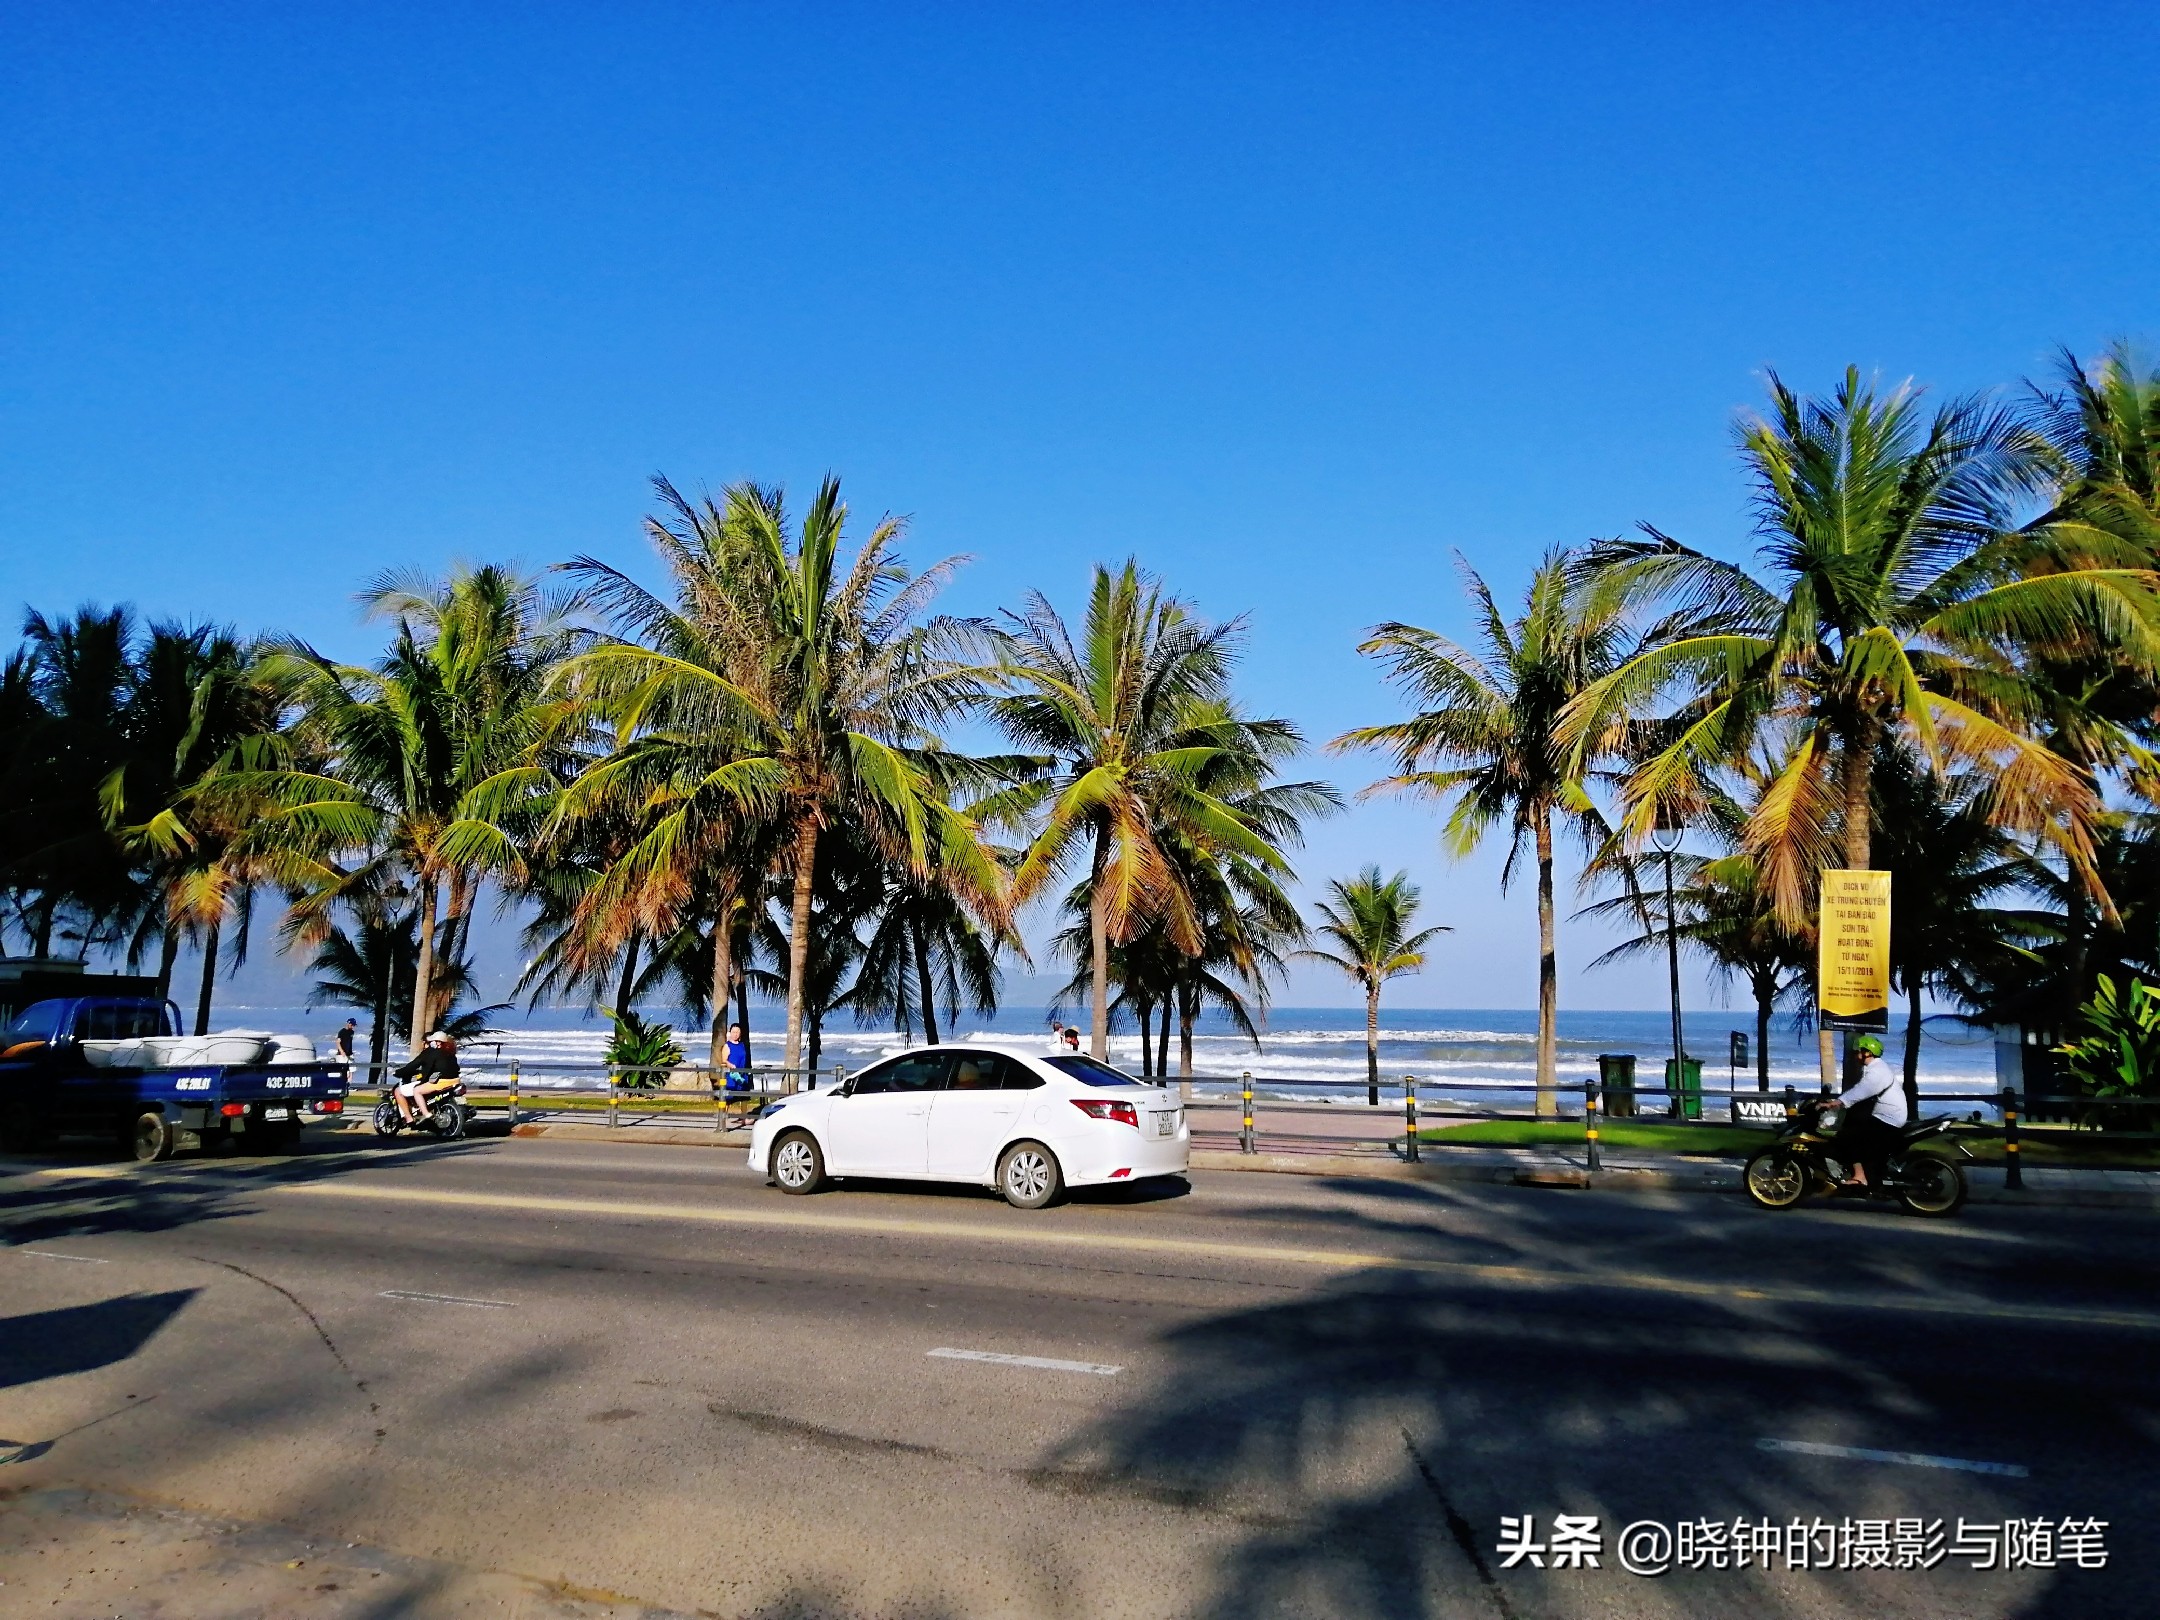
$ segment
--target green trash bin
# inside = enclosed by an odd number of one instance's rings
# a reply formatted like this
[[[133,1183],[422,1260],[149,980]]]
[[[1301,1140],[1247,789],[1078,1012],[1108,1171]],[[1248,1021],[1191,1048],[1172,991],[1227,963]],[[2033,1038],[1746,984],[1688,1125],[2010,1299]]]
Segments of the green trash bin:
[[[1635,1090],[1636,1054],[1601,1054],[1598,1059],[1600,1088],[1605,1115],[1610,1118],[1635,1118],[1637,1113]]]
[[[1684,1063],[1678,1086],[1675,1086],[1674,1061],[1667,1058],[1664,1067],[1666,1089],[1670,1100],[1669,1111],[1671,1117],[1698,1120],[1702,1117],[1702,1060],[1687,1058]]]

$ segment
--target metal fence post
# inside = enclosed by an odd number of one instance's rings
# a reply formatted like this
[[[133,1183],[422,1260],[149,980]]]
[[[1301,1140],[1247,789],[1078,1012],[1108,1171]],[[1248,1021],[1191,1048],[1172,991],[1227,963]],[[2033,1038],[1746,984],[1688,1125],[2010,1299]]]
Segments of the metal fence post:
[[[2021,1150],[2018,1127],[2019,1097],[2015,1087],[2005,1087],[2002,1096],[2002,1104],[2005,1128],[2005,1188],[2022,1190],[2024,1185],[2022,1175]]]
[[[835,1064],[833,1072],[833,1088],[837,1091],[845,1085],[847,1077],[847,1072],[843,1064]]]
[[[1257,1152],[1256,1138],[1254,1126],[1252,1079],[1250,1071],[1244,1071],[1241,1076],[1242,1121],[1240,1151],[1245,1154],[1253,1154]]]
[[[1420,1162],[1420,1145],[1417,1100],[1414,1075],[1405,1075],[1403,1080],[1405,1095],[1406,1124],[1405,1154],[1409,1162]]]
[[[1797,1113],[1797,1097],[1796,1088],[1788,1083],[1784,1088],[1784,1110],[1785,1116],[1788,1121],[1796,1117]]]
[[[1599,1105],[1599,1086],[1596,1078],[1585,1081],[1586,1166],[1589,1171],[1596,1172],[1602,1168],[1600,1154],[1598,1121]]]

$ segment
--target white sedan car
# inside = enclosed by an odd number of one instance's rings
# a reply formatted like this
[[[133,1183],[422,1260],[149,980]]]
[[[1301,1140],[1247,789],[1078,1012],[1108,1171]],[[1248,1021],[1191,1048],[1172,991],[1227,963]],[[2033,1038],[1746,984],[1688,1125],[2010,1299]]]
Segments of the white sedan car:
[[[1190,1134],[1178,1096],[1081,1055],[1035,1055],[1014,1048],[973,1044],[918,1049],[869,1067],[836,1089],[798,1093],[768,1104],[753,1127],[748,1164],[792,1195],[814,1192],[829,1177],[867,1177],[973,1183],[996,1188],[1017,1208],[1042,1208],[1070,1187],[1112,1184],[1183,1173],[1189,1168]]]

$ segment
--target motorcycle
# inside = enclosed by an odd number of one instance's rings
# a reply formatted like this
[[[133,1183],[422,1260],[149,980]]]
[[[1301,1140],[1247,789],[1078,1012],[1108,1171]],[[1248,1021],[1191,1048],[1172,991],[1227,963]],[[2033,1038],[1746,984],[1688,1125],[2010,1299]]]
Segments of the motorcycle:
[[[472,1107],[463,1101],[467,1088],[462,1082],[453,1081],[423,1090],[419,1100],[423,1111],[417,1120],[408,1121],[401,1113],[393,1096],[386,1092],[375,1108],[373,1122],[376,1135],[392,1138],[404,1130],[429,1131],[441,1140],[456,1140],[465,1136],[471,1119]]]
[[[1845,1111],[1835,1098],[1817,1098],[1802,1103],[1771,1145],[1753,1154],[1745,1163],[1744,1186],[1751,1200],[1765,1209],[1789,1209],[1811,1193],[1839,1196],[1894,1197],[1911,1213],[1942,1218],[1957,1213],[1968,1197],[1968,1183],[1959,1164],[1926,1148],[1949,1131],[1952,1120],[1939,1118],[1904,1127],[1888,1156],[1886,1184],[1858,1186],[1851,1182],[1852,1160],[1840,1156],[1836,1136]],[[1967,1160],[1975,1157],[1962,1143],[1950,1142]]]

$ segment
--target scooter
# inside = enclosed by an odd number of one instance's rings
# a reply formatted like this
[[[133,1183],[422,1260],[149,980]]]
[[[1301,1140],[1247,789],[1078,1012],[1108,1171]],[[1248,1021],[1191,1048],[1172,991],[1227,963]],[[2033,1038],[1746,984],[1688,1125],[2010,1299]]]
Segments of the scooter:
[[[439,1139],[452,1140],[464,1137],[470,1122],[472,1106],[462,1101],[467,1089],[461,1081],[451,1081],[424,1088],[418,1097],[423,1112],[417,1120],[408,1121],[399,1110],[395,1098],[386,1092],[373,1113],[373,1127],[378,1136],[393,1137],[406,1129],[431,1131]]]
[[[1942,1218],[1958,1212],[1968,1197],[1968,1185],[1961,1165],[1937,1152],[1927,1151],[1954,1123],[1944,1117],[1904,1127],[1887,1158],[1886,1184],[1855,1185],[1851,1178],[1852,1161],[1839,1155],[1836,1137],[1844,1118],[1844,1107],[1833,1098],[1814,1098],[1800,1104],[1772,1144],[1748,1158],[1743,1182],[1750,1199],[1765,1209],[1790,1209],[1808,1195],[1894,1197],[1911,1213]],[[1967,1160],[1976,1157],[1960,1143],[1949,1141]]]

